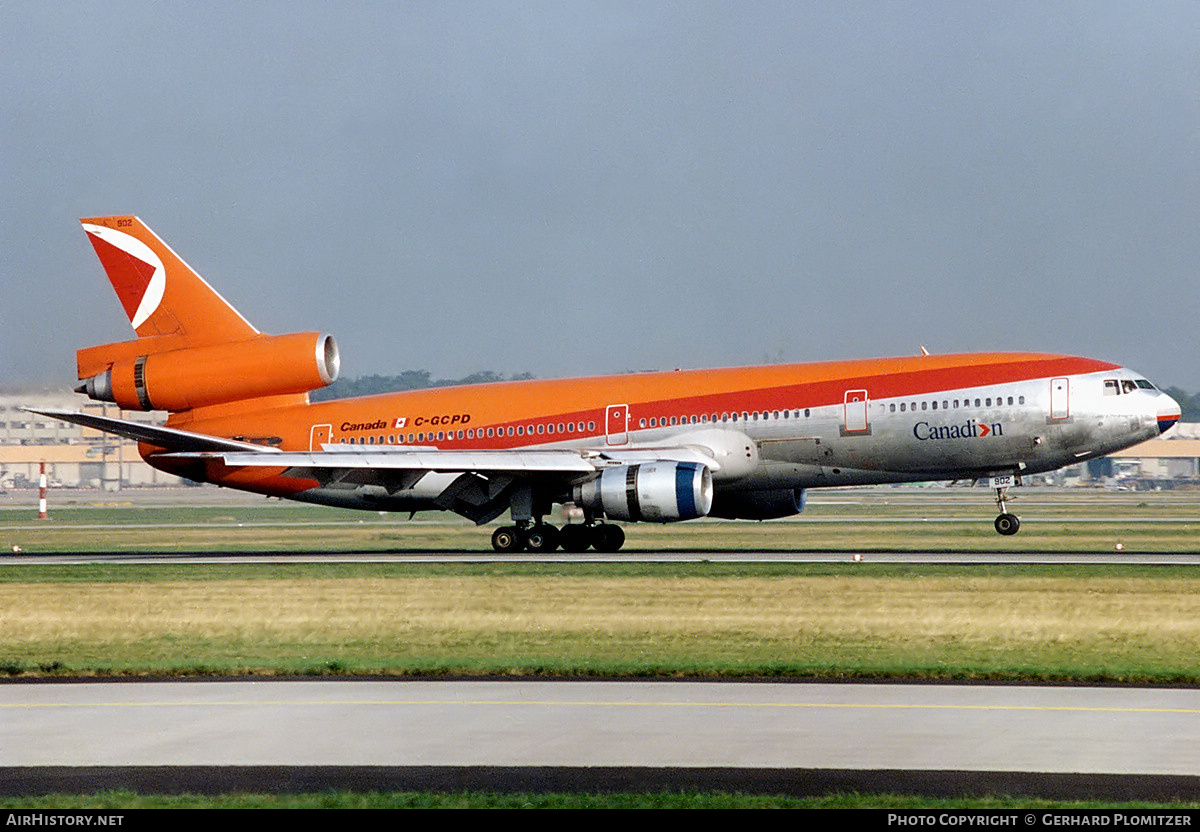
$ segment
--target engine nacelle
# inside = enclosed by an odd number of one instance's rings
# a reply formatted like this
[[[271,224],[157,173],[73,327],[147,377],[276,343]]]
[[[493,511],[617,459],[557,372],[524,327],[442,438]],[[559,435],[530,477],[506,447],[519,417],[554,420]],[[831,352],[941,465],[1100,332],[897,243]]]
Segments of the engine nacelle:
[[[595,479],[574,487],[573,498],[577,505],[612,519],[663,523],[699,518],[708,514],[713,502],[713,484],[711,470],[702,464],[689,462],[658,461],[606,469]]]
[[[715,497],[709,515],[716,518],[729,519],[764,520],[793,516],[803,511],[806,503],[806,490],[801,488],[734,491],[723,491]]]
[[[163,410],[175,412],[206,406],[277,395],[308,392],[325,386],[337,379],[341,361],[336,343],[331,335],[312,332],[258,337],[250,340],[199,347],[190,347],[116,358],[108,370],[88,378],[77,390],[97,400],[114,402],[128,410]]]

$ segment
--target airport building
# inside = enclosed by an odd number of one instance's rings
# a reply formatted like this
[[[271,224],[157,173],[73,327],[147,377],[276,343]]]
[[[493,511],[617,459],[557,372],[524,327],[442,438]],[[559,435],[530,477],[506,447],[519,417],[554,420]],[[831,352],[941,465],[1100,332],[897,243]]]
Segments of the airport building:
[[[0,394],[0,488],[29,488],[38,486],[41,465],[45,463],[48,480],[54,487],[91,488],[113,491],[126,487],[180,485],[182,480],[151,468],[140,459],[135,442],[25,411],[21,408],[78,410],[130,420],[162,424],[167,414],[122,411],[114,405],[93,402],[73,393],[39,391],[27,393]]]
[[[1178,423],[1161,437],[1115,453],[1108,457],[1113,466],[1112,475],[1118,478],[1124,477],[1141,480],[1188,482],[1195,483],[1200,482],[1200,423]]]
[[[21,408],[81,410],[128,420],[162,424],[167,414],[120,410],[116,405],[93,402],[70,392],[38,391],[0,394],[0,489],[37,487],[41,464],[45,462],[49,483],[62,487],[87,488],[115,491],[129,487],[178,486],[182,480],[151,468],[140,459],[135,442],[25,411]],[[1200,423],[1179,423],[1162,437],[1060,473],[1053,480],[1069,484],[1094,484],[1098,482],[1127,481],[1138,487],[1200,486]]]

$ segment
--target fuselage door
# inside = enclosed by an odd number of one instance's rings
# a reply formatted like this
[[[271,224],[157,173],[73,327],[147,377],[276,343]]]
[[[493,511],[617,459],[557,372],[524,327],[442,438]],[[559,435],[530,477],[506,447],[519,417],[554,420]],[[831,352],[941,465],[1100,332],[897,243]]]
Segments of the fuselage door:
[[[1069,389],[1069,378],[1054,378],[1051,383],[1051,396],[1050,419],[1055,420],[1064,420],[1069,418],[1070,414]]]
[[[844,429],[846,433],[863,433],[869,430],[868,414],[868,392],[864,389],[846,391],[844,395]]]
[[[310,451],[319,452],[323,450],[322,445],[330,443],[332,426],[329,424],[313,425],[310,432]]]
[[[607,406],[606,413],[606,426],[607,444],[611,446],[628,444],[628,406],[624,404],[616,404]]]

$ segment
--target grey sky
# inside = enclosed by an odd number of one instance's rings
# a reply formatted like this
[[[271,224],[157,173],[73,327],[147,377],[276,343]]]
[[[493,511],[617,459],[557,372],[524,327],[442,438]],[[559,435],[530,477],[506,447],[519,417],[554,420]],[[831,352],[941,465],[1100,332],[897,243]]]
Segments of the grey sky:
[[[1003,349],[1079,353],[1134,366],[1161,384],[1200,390],[1196,343],[1200,288],[1200,8],[1196,2],[462,3],[37,3],[0,1],[0,169],[3,173],[0,308],[7,352],[0,384],[73,382],[75,349],[133,335],[76,220],[83,216],[136,213],[264,332],[322,329],[338,337],[347,375],[425,368],[447,377],[484,369],[549,376],[916,353]]]

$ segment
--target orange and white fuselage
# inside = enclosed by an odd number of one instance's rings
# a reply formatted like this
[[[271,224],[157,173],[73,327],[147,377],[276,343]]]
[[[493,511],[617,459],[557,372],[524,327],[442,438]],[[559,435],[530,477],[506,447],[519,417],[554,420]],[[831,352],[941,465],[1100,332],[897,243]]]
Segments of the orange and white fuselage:
[[[314,332],[272,337],[258,332],[135,217],[84,219],[84,225],[139,338],[79,351],[80,390],[130,409],[164,409],[171,413],[161,433],[137,433],[147,463],[196,480],[309,502],[376,510],[451,510],[482,523],[509,511],[515,523],[492,538],[497,548],[614,547],[603,531],[555,530],[541,520],[555,503],[575,503],[591,528],[603,519],[670,521],[705,516],[763,519],[798,513],[807,488],[878,483],[993,478],[1001,508],[1008,482],[1113,452],[1159,435],[1179,418],[1179,406],[1137,373],[1109,362],[1063,355],[1010,353],[943,355],[494,383],[309,403],[306,393],[335,379],[339,361],[332,337]],[[1015,518],[1002,512],[996,529],[1015,532]],[[119,425],[93,425],[121,434]]]

